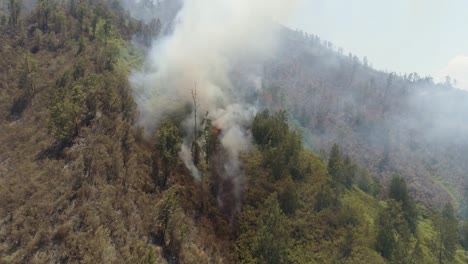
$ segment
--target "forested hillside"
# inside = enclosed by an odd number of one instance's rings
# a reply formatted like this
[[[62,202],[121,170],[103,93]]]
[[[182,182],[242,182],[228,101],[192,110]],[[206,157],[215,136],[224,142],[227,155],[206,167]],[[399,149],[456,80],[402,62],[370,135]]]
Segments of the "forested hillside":
[[[308,145],[318,153],[320,149],[329,150],[334,143],[339,143],[344,152],[355,157],[386,183],[395,172],[407,179],[414,194],[420,202],[441,207],[445,202],[452,200],[459,202],[465,199],[468,167],[464,159],[468,153],[468,141],[465,136],[468,131],[468,92],[454,88],[456,80],[447,79],[445,83],[437,84],[429,77],[421,77],[416,73],[406,74],[377,71],[372,68],[367,58],[360,59],[352,54],[344,54],[343,50],[316,36],[283,29],[281,46],[277,56],[265,64],[265,84],[264,102],[267,107],[283,108],[288,110],[304,129],[304,137]],[[466,202],[463,202],[464,214],[466,218]]]
[[[7,0],[0,16],[0,263],[425,263],[467,263],[468,224],[460,219],[456,200],[444,199],[442,193],[454,191],[441,182],[427,183],[426,177],[444,176],[425,170],[408,173],[426,158],[447,155],[434,170],[445,172],[444,167],[459,173],[447,180],[448,184],[465,172],[464,164],[457,162],[466,149],[459,143],[456,148],[426,156],[418,156],[429,148],[425,145],[414,151],[394,152],[395,144],[385,144],[366,130],[362,138],[358,131],[365,125],[352,126],[347,123],[369,125],[371,113],[376,113],[374,128],[378,129],[380,122],[391,122],[380,113],[382,104],[363,99],[362,121],[349,121],[345,104],[333,104],[342,96],[326,83],[336,78],[334,71],[322,68],[322,58],[314,69],[314,58],[307,59],[301,52],[315,46],[321,52],[326,50],[323,46],[309,43],[301,44],[306,39],[287,29],[284,45],[305,45],[300,49],[291,49],[263,67],[265,78],[263,91],[249,93],[252,101],[258,100],[264,111],[259,111],[246,126],[251,146],[240,154],[235,177],[226,177],[226,161],[233,155],[223,142],[223,132],[207,113],[199,113],[200,123],[195,123],[195,138],[188,154],[201,175],[194,177],[180,157],[186,135],[186,125],[180,115],[168,115],[153,132],[140,126],[140,116],[129,79],[133,71],[143,68],[151,43],[171,31],[170,18],[174,16],[178,1],[165,1],[154,7],[163,17],[137,20],[125,8],[129,3],[109,0],[81,1],[71,0],[61,1],[45,0],[31,1]],[[391,83],[404,81],[355,63],[361,74],[375,75],[376,80],[395,78]],[[387,112],[395,113],[397,96],[380,99],[389,104]],[[194,105],[189,105],[180,112],[190,114],[197,106],[194,93]],[[340,56],[341,61],[352,68],[352,60]],[[396,159],[401,152],[415,159]],[[379,93],[377,84],[368,93]],[[387,150],[389,161],[380,161]],[[245,68],[236,72],[235,76],[243,76]],[[351,81],[351,87],[359,87],[358,81]],[[431,193],[437,198],[416,195]],[[339,137],[334,134],[338,128],[343,129]],[[438,201],[441,207],[431,206],[433,201]],[[243,84],[245,80],[237,79],[235,85]],[[331,50],[325,56],[337,56]],[[396,135],[388,131],[388,138]],[[382,174],[388,181],[380,181]],[[404,167],[403,161],[413,166]],[[443,86],[432,89],[450,89]],[[375,164],[378,160],[381,170]]]

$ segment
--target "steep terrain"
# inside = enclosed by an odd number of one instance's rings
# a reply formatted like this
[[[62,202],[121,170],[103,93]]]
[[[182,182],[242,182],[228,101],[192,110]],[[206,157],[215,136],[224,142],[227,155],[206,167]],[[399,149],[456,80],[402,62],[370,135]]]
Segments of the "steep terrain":
[[[432,128],[455,110],[462,112],[464,105],[455,103],[443,111],[433,111],[433,120],[410,107],[428,108],[434,101],[410,104],[411,93],[447,93],[463,103],[465,94],[445,86],[438,86],[426,81],[391,77],[340,55],[297,33],[285,29],[278,56],[264,63],[232,70],[233,86],[253,84],[248,78],[263,78],[264,87],[242,96],[271,111],[259,111],[246,127],[251,146],[241,154],[236,177],[226,177],[225,161],[232,157],[221,141],[223,132],[205,114],[197,129],[199,145],[193,144],[190,156],[200,171],[200,179],[194,178],[179,157],[185,126],[178,115],[168,116],[154,132],[138,126],[140,119],[129,80],[134,69],[141,69],[152,40],[171,32],[165,18],[136,20],[115,1],[70,1],[31,1],[31,12],[23,10],[17,21],[6,19],[0,26],[0,212],[0,263],[440,263],[467,263],[468,225],[460,232],[456,212],[442,193],[456,193],[457,180],[462,179],[466,164],[458,162],[466,150],[456,134],[441,138],[447,130],[423,133],[421,122]],[[178,6],[167,0],[157,7],[164,16],[173,17]],[[443,212],[415,203],[411,193],[427,204],[438,202],[444,206]],[[394,177],[382,186],[378,176],[389,176],[398,171],[413,189],[410,193],[403,178]],[[453,117],[462,134],[465,114]],[[357,97],[361,81],[370,85],[362,89],[366,99]],[[408,141],[406,128],[421,136]],[[412,128],[404,126],[410,120],[417,121]],[[409,82],[413,90],[400,92]],[[387,96],[382,95],[382,87],[388,87]],[[190,104],[184,111],[191,114]],[[401,130],[392,126],[395,120]]]
[[[178,166],[177,172],[168,180],[172,191],[163,193],[157,188],[152,176],[154,161],[152,157],[154,139],[144,140],[140,131],[132,126],[137,115],[128,82],[129,69],[138,64],[140,56],[131,46],[129,41],[135,33],[147,34],[148,28],[103,2],[90,6],[83,4],[80,8],[85,15],[81,18],[71,10],[69,5],[57,5],[52,9],[46,31],[39,29],[35,16],[24,16],[20,25],[1,25],[0,136],[1,147],[0,156],[0,263],[126,263],[159,262],[168,254],[154,246],[161,244],[159,212],[166,210],[177,212],[177,217],[170,219],[170,225],[179,229],[186,225],[192,238],[184,246],[191,263],[212,262],[233,262],[232,244],[224,242],[232,237],[232,233],[215,206],[211,214],[201,215],[198,208],[201,192],[197,184],[182,166]],[[176,240],[171,233],[170,239],[174,245]],[[172,206],[166,209],[168,202]]]
[[[373,70],[365,58],[363,62],[352,54],[344,55],[341,49],[336,50],[330,42],[320,40],[317,36],[309,35],[284,29],[282,35],[282,43],[277,56],[266,63],[264,67],[265,92],[263,97],[265,106],[280,109],[287,109],[303,128],[304,137],[308,145],[318,153],[320,149],[329,150],[334,143],[338,143],[347,154],[351,155],[367,166],[375,174],[380,176],[385,184],[393,174],[399,174],[407,179],[418,200],[427,204],[440,206],[450,199],[461,203],[465,192],[468,168],[464,158],[468,153],[468,141],[465,136],[468,131],[468,92],[453,88],[451,83],[435,84],[430,77],[422,78],[415,73],[402,75]]]

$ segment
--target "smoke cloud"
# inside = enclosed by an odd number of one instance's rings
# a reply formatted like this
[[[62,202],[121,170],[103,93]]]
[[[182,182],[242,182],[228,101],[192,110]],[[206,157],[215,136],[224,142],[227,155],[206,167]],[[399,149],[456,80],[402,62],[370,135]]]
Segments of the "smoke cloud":
[[[458,55],[449,61],[448,65],[438,74],[439,80],[444,80],[447,75],[454,79],[452,81],[456,82],[455,86],[468,91],[468,55],[463,55]]]
[[[261,69],[261,62],[274,54],[280,27],[275,21],[283,20],[293,7],[292,0],[185,0],[174,20],[170,22],[173,29],[171,33],[155,41],[148,52],[144,68],[132,74],[131,79],[134,89],[134,95],[140,110],[141,117],[140,122],[149,132],[154,131],[163,120],[171,115],[181,119],[185,137],[180,157],[195,178],[199,178],[200,174],[191,159],[190,146],[193,139],[194,113],[192,93],[196,86],[198,121],[207,112],[214,125],[221,130],[220,141],[227,156],[222,177],[231,178],[235,189],[240,187],[241,164],[239,154],[248,150],[250,145],[250,137],[246,128],[257,111],[256,104],[252,97],[261,87]],[[248,76],[244,76],[242,83],[233,83],[233,76],[242,65],[249,65]]]

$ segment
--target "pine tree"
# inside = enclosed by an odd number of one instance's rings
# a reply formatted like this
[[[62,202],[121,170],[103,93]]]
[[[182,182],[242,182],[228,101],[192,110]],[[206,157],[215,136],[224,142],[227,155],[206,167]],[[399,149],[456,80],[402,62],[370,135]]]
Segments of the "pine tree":
[[[463,224],[461,229],[462,243],[463,248],[467,251],[468,251],[468,221],[465,220]]]
[[[25,97],[32,98],[34,95],[35,91],[37,74],[36,63],[33,59],[26,55],[24,59],[24,61],[21,67],[19,76],[18,81],[18,87],[22,90]]]
[[[437,252],[439,264],[446,263],[451,263],[453,260],[457,245],[459,240],[458,233],[458,221],[456,217],[454,209],[451,203],[447,203],[443,209],[442,213],[436,217],[435,221],[436,229],[438,233],[438,238],[436,242]]]
[[[86,96],[83,86],[79,84],[75,84],[69,86],[57,88],[52,98],[49,110],[50,112],[49,126],[57,140],[63,144],[69,144],[72,140],[78,134],[81,123],[85,117],[85,108],[84,108]]]
[[[351,159],[349,155],[346,155],[343,162],[343,169],[344,167],[343,176],[343,183],[345,187],[349,189],[354,183],[356,179],[357,170],[357,166]]]
[[[414,248],[411,258],[411,263],[416,264],[425,264],[426,262],[424,253],[422,249],[420,241],[418,240]]]
[[[279,182],[280,186],[281,190],[282,189],[278,196],[278,199],[282,210],[285,214],[290,215],[294,214],[297,209],[299,205],[299,198],[297,190],[297,187],[291,177],[289,177]]]
[[[157,133],[157,140],[155,148],[159,151],[159,156],[161,160],[163,169],[163,177],[161,178],[159,183],[162,188],[166,187],[167,178],[168,178],[171,171],[177,164],[178,160],[178,154],[181,147],[182,141],[179,130],[169,119],[162,123]]]
[[[19,16],[21,10],[22,2],[21,0],[9,0],[8,5],[8,10],[10,14],[9,20],[9,24],[12,25],[16,25],[18,24]]]
[[[389,198],[393,199],[401,203],[401,205],[404,215],[405,220],[406,220],[411,231],[414,235],[416,233],[417,225],[417,210],[413,198],[409,195],[405,179],[396,175],[392,179],[389,192]]]
[[[396,238],[395,232],[393,228],[393,221],[391,213],[387,210],[383,210],[378,217],[377,224],[378,232],[377,230],[376,251],[379,252],[385,259],[392,259],[396,246]]]
[[[376,225],[377,227],[377,236],[375,248],[383,257],[389,260],[403,260],[409,258],[408,244],[409,246],[409,230],[408,225],[403,216],[403,212],[399,203],[392,199],[387,202],[387,205],[379,214]]]
[[[255,118],[252,125],[252,132],[256,143],[263,147],[267,146],[272,147],[276,147],[284,141],[285,137],[288,133],[289,128],[288,123],[287,113],[284,111],[280,111],[274,114],[275,115],[270,115],[269,110],[265,110],[261,113],[257,114]]]
[[[177,260],[181,251],[183,242],[187,235],[190,231],[189,227],[185,221],[185,215],[183,210],[180,205],[180,201],[175,187],[172,187],[166,191],[163,198],[158,205],[158,212],[156,221],[159,227],[158,234],[158,240],[163,246],[163,254],[166,259]]]
[[[218,136],[215,128],[212,124],[212,120],[208,118],[208,113],[206,113],[202,123],[203,126],[204,124],[204,142],[205,160],[208,165],[210,162],[211,157],[214,155],[218,148],[220,144]]]
[[[331,150],[328,162],[328,172],[332,178],[335,182],[336,183],[340,183],[342,182],[343,164],[341,160],[340,151],[338,144],[334,144]]]
[[[36,9],[37,23],[39,28],[44,31],[48,29],[48,24],[49,16],[51,12],[52,8],[52,4],[50,0],[38,0],[36,7]]]
[[[264,202],[260,203],[258,209],[251,206],[246,206],[239,215],[240,223],[239,227],[240,233],[236,242],[236,250],[238,254],[240,263],[270,263],[274,264],[287,263],[294,263],[289,260],[289,253],[292,246],[291,229],[290,223],[288,219],[283,213],[278,202],[276,193],[272,193],[266,198]]]

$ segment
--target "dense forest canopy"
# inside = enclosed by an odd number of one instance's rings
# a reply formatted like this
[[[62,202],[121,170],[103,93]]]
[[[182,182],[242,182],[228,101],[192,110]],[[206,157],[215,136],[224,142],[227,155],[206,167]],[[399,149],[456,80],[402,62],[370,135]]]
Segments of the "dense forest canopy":
[[[367,58],[360,59],[315,36],[288,29],[263,18],[271,14],[281,15],[289,4],[281,0],[221,1],[216,11],[208,1],[148,0],[133,1],[105,0],[8,0],[0,3],[0,200],[0,263],[466,263],[468,246],[467,171],[468,93],[456,89],[452,80],[438,85],[430,77],[373,70]],[[237,12],[225,12],[225,23],[211,24],[212,15],[234,5]],[[276,7],[273,11],[259,9],[267,3]]]

